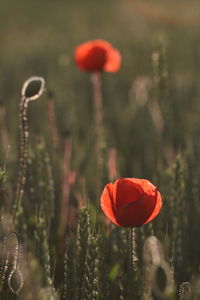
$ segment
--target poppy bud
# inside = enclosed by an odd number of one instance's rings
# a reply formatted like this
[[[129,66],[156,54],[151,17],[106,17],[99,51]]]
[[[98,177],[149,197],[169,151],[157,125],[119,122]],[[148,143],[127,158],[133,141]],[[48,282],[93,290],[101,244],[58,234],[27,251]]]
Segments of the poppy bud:
[[[129,178],[121,178],[112,183],[107,184],[104,189],[101,198],[101,207],[107,217],[115,224],[122,227],[131,227],[144,225],[152,220],[157,216],[160,211],[162,204],[162,200],[160,192],[157,189],[152,183],[145,179]]]
[[[42,94],[44,91],[45,82],[44,78],[40,77],[33,76],[35,77],[31,77],[25,81],[23,85],[21,95],[22,93],[22,97],[24,97],[30,100],[34,100],[39,98]]]

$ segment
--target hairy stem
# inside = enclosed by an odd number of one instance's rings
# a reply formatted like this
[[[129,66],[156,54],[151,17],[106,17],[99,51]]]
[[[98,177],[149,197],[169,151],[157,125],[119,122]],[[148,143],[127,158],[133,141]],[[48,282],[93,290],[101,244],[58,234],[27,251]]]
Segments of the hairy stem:
[[[29,132],[28,134],[27,114],[28,103],[29,101],[26,97],[22,97],[20,103],[20,159],[19,172],[18,179],[16,196],[15,201],[13,208],[13,213],[14,219],[15,221],[16,215],[21,205],[21,203],[24,191],[24,187],[26,179],[26,171],[28,155],[28,151],[27,146],[28,138]]]

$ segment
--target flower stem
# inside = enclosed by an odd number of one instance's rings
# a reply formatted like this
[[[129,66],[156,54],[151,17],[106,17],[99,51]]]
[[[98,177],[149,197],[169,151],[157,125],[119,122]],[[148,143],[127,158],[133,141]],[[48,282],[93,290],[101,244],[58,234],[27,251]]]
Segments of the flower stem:
[[[131,277],[130,284],[130,289],[132,294],[135,295],[137,294],[138,290],[139,269],[138,266],[138,258],[136,250],[136,228],[131,227],[130,230],[129,240],[130,246],[130,279]]]
[[[103,126],[103,99],[102,95],[101,78],[101,74],[98,72],[96,72],[92,74],[93,94],[94,116],[95,136],[95,144],[96,164],[97,168],[99,176],[98,175],[97,182],[97,191],[99,192],[101,188],[102,183],[104,160],[103,155],[103,151],[105,147],[104,133]]]

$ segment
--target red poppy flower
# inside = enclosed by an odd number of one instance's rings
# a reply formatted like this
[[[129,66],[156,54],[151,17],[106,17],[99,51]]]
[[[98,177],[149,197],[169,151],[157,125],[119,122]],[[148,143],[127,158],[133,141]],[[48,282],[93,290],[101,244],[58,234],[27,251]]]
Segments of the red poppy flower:
[[[145,179],[129,178],[121,178],[112,183],[107,184],[104,189],[101,198],[101,207],[104,212],[109,219],[115,224],[119,226],[126,227],[140,226],[149,222],[155,218],[158,214],[161,208],[162,204],[162,200],[161,195],[157,189],[152,183]]]
[[[112,45],[106,41],[102,40],[92,40],[79,45],[75,48],[74,57],[75,57],[75,61],[78,67],[83,70],[91,72],[101,71],[112,72],[116,72],[120,69],[121,63],[121,56],[119,52],[119,51],[112,47]]]

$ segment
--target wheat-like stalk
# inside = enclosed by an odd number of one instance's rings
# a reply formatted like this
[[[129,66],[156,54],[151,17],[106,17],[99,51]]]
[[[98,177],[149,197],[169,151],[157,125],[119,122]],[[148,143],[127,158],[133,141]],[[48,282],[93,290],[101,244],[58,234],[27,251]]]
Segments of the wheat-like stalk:
[[[74,240],[71,233],[66,238],[65,245],[64,264],[64,279],[62,292],[61,296],[61,300],[66,300],[75,299],[75,268],[74,245]]]
[[[85,268],[83,285],[83,289],[82,300],[99,300],[100,296],[99,289],[99,263],[100,265],[99,257],[99,253],[98,236],[92,235],[92,233],[89,237],[87,251],[85,264]]]
[[[50,253],[49,236],[48,236],[46,224],[45,219],[43,216],[38,216],[38,217],[34,234],[35,234],[37,253],[40,258],[41,263],[43,270],[43,278],[44,286],[52,288],[54,288],[53,284],[51,264]]]
[[[86,256],[87,255],[88,241],[90,234],[90,217],[87,208],[81,208],[79,214],[78,218],[77,239],[77,246],[78,250],[77,257],[77,273],[76,271],[77,277],[77,300],[81,299],[83,290],[83,280],[85,272]]]

